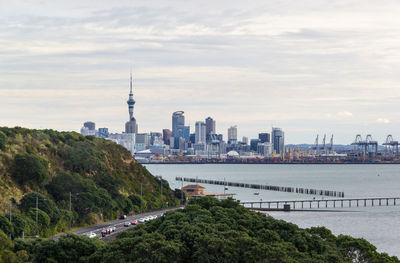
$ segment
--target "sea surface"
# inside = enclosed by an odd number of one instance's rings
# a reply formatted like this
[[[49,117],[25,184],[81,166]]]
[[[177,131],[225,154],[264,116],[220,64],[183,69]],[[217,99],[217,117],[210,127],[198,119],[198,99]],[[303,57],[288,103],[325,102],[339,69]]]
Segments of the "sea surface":
[[[204,179],[223,180],[237,182],[308,188],[345,192],[345,198],[380,197],[400,197],[400,165],[290,165],[232,164],[146,164],[147,169],[154,175],[158,175],[167,180],[172,189],[182,187],[182,182],[176,181],[174,177],[186,177]],[[377,247],[378,251],[400,257],[400,201],[397,206],[365,207],[337,208],[338,212],[267,212],[273,217],[294,223],[303,228],[314,226],[324,226],[330,229],[335,235],[344,234],[364,238]],[[235,194],[234,198],[242,201],[297,200],[322,199],[321,196],[260,190],[229,187],[225,192]],[[201,184],[206,188],[204,192],[215,193],[224,193],[224,186]],[[183,185],[189,184],[184,181]]]

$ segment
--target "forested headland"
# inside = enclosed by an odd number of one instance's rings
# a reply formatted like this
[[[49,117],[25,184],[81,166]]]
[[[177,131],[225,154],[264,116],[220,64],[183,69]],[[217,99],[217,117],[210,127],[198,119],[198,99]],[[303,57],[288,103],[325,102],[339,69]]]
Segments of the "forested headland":
[[[132,157],[129,151],[111,141],[95,138],[91,136],[83,136],[74,132],[59,132],[52,130],[34,130],[17,127],[13,128],[0,127],[0,228],[5,234],[14,238],[36,235],[47,237],[70,229],[70,227],[89,225],[117,218],[118,215],[158,209],[179,204],[179,198],[175,197],[176,193],[170,189],[167,181],[156,178]],[[10,223],[10,205],[12,214]],[[161,196],[161,187],[163,192]]]

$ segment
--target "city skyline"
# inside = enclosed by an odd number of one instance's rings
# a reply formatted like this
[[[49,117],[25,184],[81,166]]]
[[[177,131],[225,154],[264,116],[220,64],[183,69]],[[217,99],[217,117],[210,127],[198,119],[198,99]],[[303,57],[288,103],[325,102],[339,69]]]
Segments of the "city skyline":
[[[253,2],[249,6],[234,1],[214,3],[206,2],[201,7],[194,9],[192,4],[177,2],[162,3],[156,1],[134,5],[127,0],[116,3],[101,0],[95,8],[76,1],[44,2],[40,6],[22,1],[1,4],[0,24],[2,59],[0,65],[1,125],[79,131],[83,121],[92,120],[101,127],[109,127],[111,132],[122,132],[127,119],[126,102],[129,68],[133,67],[135,114],[141,132],[160,131],[164,128],[171,128],[170,115],[177,110],[185,110],[186,122],[193,129],[196,121],[203,121],[210,115],[217,123],[217,132],[227,136],[227,129],[233,125],[238,125],[238,137],[257,138],[258,133],[271,131],[272,126],[281,127],[285,132],[285,143],[313,143],[317,134],[335,134],[335,143],[350,144],[357,134],[372,134],[375,140],[383,142],[388,134],[392,134],[395,140],[400,140],[400,127],[398,107],[400,103],[398,45],[399,22],[397,16],[400,8],[396,1],[387,1],[383,4],[372,1],[307,1],[294,3],[285,1]]]

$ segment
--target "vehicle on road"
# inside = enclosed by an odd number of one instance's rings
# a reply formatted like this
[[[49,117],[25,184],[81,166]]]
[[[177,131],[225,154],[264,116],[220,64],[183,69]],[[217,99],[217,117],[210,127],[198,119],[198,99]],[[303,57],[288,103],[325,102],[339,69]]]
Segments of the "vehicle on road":
[[[131,220],[131,225],[137,225],[138,224],[138,220],[133,220],[132,222]]]
[[[107,234],[107,230],[103,229],[101,232],[102,237],[105,237]]]
[[[94,233],[94,232],[90,232],[88,235],[89,238],[94,238],[98,236]]]
[[[129,222],[125,222],[124,225],[124,227],[128,227],[132,224]]]
[[[127,216],[125,215],[120,215],[119,219],[121,219],[122,220],[127,218]]]
[[[141,218],[137,221],[140,223],[145,223],[146,222],[144,218]]]
[[[111,226],[111,231],[114,232],[116,231],[116,227],[114,225],[112,228]]]

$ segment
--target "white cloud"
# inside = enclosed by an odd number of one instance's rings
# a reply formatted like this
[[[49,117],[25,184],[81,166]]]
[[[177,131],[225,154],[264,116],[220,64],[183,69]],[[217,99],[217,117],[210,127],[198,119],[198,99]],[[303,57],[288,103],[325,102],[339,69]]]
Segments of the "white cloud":
[[[50,128],[78,130],[84,120],[91,119],[115,131],[120,130],[127,116],[126,102],[129,68],[133,66],[136,105],[135,112],[141,131],[160,130],[171,125],[171,112],[183,109],[191,123],[211,115],[216,119],[219,131],[224,133],[230,124],[240,125],[239,135],[256,136],[259,131],[269,129],[272,124],[288,128],[288,142],[313,141],[305,131],[316,129],[335,134],[335,138],[347,142],[353,138],[352,131],[362,128],[381,137],[400,129],[400,124],[392,122],[380,131],[371,121],[379,116],[386,116],[375,120],[381,124],[400,118],[398,107],[400,102],[399,75],[400,61],[400,21],[398,17],[400,2],[388,0],[384,4],[371,0],[305,1],[253,1],[249,4],[239,1],[203,1],[200,6],[188,1],[158,1],[138,2],[125,0],[117,1],[99,0],[93,6],[84,1],[42,1],[40,5],[28,1],[15,0],[0,4],[0,101],[1,125],[16,125],[32,127],[46,126]]]
[[[381,123],[386,124],[390,123],[390,120],[385,118],[379,118],[375,121],[378,123]]]

